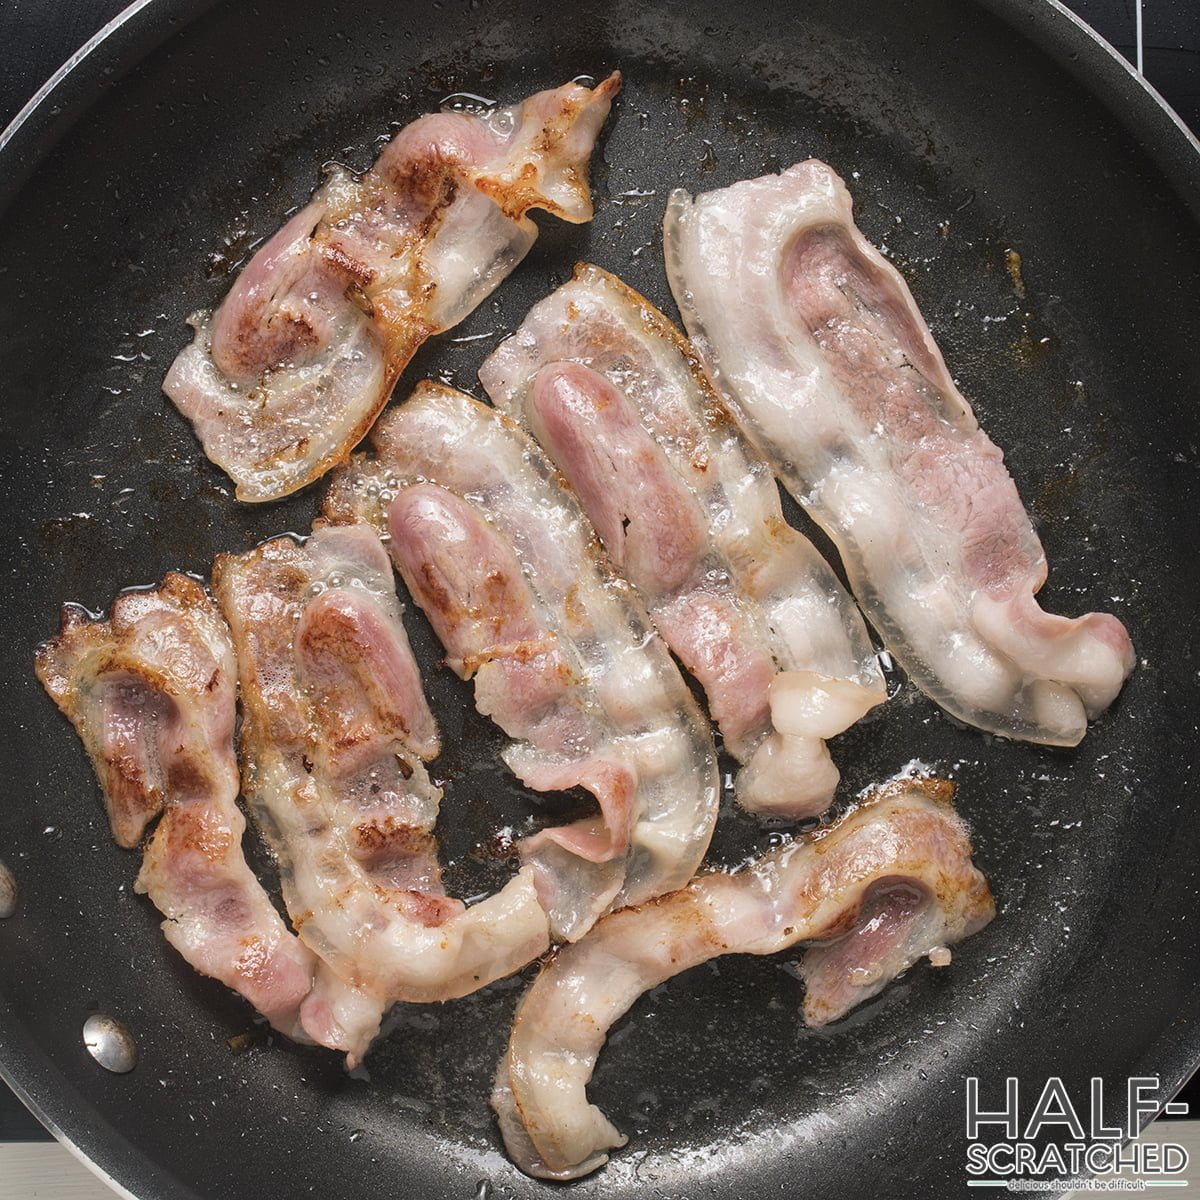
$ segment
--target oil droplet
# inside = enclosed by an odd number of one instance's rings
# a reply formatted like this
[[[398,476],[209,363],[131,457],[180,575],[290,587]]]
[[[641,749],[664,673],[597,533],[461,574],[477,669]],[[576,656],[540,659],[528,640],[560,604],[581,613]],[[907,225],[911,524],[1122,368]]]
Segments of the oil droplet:
[[[466,92],[459,92],[447,96],[440,101],[439,108],[443,112],[447,111],[468,113],[482,115],[492,114],[499,106],[499,102],[493,98],[489,98]]]
[[[654,190],[646,190],[632,189],[620,193],[613,198],[612,203],[616,205],[622,205],[635,204],[647,199],[655,197],[658,193]]]
[[[482,333],[460,336],[447,339],[450,344],[466,344],[488,339],[495,336],[495,331],[487,331]]]

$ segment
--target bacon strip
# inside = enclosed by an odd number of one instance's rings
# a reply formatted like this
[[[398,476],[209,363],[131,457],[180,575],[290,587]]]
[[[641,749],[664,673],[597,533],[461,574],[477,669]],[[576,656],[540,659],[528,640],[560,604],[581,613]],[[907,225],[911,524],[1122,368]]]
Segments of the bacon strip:
[[[885,788],[830,827],[792,842],[733,874],[703,874],[673,895],[605,917],[583,941],[563,949],[544,967],[519,1006],[507,1053],[499,1065],[492,1101],[510,1157],[525,1173],[540,1178],[573,1180],[606,1163],[608,1150],[627,1141],[588,1099],[585,1090],[608,1032],[640,995],[686,969],[727,953],[772,954],[807,941],[822,943],[806,951],[801,971],[806,983],[805,1018],[809,1025],[824,1025],[880,991],[895,976],[927,955],[937,965],[949,963],[948,947],[988,924],[995,908],[984,877],[972,864],[968,834],[948,803],[953,787],[942,781],[902,780]]]
[[[638,902],[679,886],[691,876],[706,850],[717,811],[716,762],[711,735],[661,642],[648,631],[644,615],[604,559],[588,523],[534,444],[505,418],[461,393],[426,381],[374,430],[378,459],[357,459],[335,479],[324,509],[332,520],[366,519],[387,532],[393,561],[446,647],[448,665],[475,683],[476,704],[514,739],[504,758],[523,783],[537,791],[583,787],[599,800],[600,816],[538,834],[520,843],[522,857],[533,866],[555,939],[576,940],[607,908]]]
[[[92,620],[74,606],[63,607],[61,635],[39,648],[36,659],[37,676],[81,736],[101,784],[114,838],[125,848],[135,847],[151,820],[163,814],[147,846],[136,886],[164,914],[163,934],[192,967],[236,990],[283,1033],[300,1038],[299,1011],[313,981],[314,957],[286,928],[242,855],[243,817],[237,806],[238,772],[233,746],[237,673],[228,628],[200,583],[171,572],[155,590],[122,593],[114,602],[109,620]]]
[[[519,105],[483,116],[450,111],[421,117],[397,134],[362,178],[340,170],[253,257],[215,314],[193,313],[194,341],[180,353],[164,380],[164,390],[193,425],[208,457],[231,476],[242,501],[276,500],[311,482],[344,458],[375,421],[400,373],[425,339],[458,323],[491,293],[528,252],[538,233],[526,211],[537,207],[575,224],[592,219],[586,164],[621,81],[616,72],[593,90],[574,84],[533,95]]]
[[[697,197],[676,191],[668,204],[664,236],[670,282],[690,333],[750,437],[763,449],[789,490],[836,542],[856,597],[898,661],[925,692],[955,717],[996,734],[1048,744],[1076,745],[1093,718],[1113,701],[1135,661],[1130,638],[1116,617],[1095,612],[1072,620],[1043,613],[1034,597],[1047,576],[1044,553],[996,446],[987,438],[955,385],[903,279],[855,227],[845,185],[826,165],[812,160],[784,172]]]
[[[738,777],[738,797],[747,808],[797,817],[816,815],[830,802],[839,776],[823,740],[841,732],[886,696],[862,617],[812,543],[784,522],[771,469],[742,439],[690,346],[664,316],[612,274],[582,263],[571,280],[531,310],[519,330],[485,361],[479,375],[494,403],[532,431],[575,491],[614,563],[637,588],[668,645],[703,685],[728,750],[747,767]]]
[[[548,946],[547,926],[528,871],[517,876],[498,894],[470,908],[444,894],[433,833],[441,795],[422,765],[439,751],[438,735],[403,627],[388,557],[373,529],[361,525],[318,529],[305,543],[280,537],[242,555],[221,555],[214,566],[213,585],[233,633],[241,676],[246,797],[280,861],[285,903],[301,938],[323,960],[316,985],[300,1013],[306,1030],[317,1043],[346,1051],[351,1067],[363,1056],[392,1001],[442,1001],[469,993],[523,966]]]

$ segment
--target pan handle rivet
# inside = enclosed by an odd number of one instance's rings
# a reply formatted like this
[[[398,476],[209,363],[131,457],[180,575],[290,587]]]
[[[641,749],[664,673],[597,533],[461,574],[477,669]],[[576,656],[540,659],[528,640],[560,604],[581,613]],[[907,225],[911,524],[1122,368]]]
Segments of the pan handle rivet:
[[[0,919],[10,918],[14,913],[17,906],[18,891],[15,878],[3,860],[0,860]]]
[[[121,1022],[104,1014],[94,1014],[85,1021],[83,1028],[83,1045],[101,1067],[114,1073],[126,1073],[132,1070],[137,1062],[137,1049],[133,1037]]]

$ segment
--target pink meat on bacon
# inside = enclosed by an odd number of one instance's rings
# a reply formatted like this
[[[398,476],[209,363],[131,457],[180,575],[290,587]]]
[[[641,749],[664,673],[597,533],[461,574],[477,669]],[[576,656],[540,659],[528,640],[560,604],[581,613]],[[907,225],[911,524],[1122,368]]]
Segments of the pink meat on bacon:
[[[661,642],[650,633],[624,582],[613,575],[586,520],[534,443],[495,411],[454,390],[424,382],[407,402],[386,416],[374,433],[377,459],[358,458],[336,478],[325,503],[325,515],[334,521],[366,520],[387,533],[391,558],[446,648],[448,666],[474,682],[476,705],[514,739],[503,755],[513,772],[533,790],[584,789],[598,800],[599,814],[525,838],[518,848],[531,867],[556,940],[576,940],[610,907],[639,902],[685,883],[705,853],[716,813],[715,755],[710,734]]]
[[[805,951],[801,972],[806,983],[805,1018],[810,1025],[824,1025],[880,991],[892,978],[927,955],[936,966],[950,962],[948,947],[986,926],[996,911],[986,882],[972,863],[969,836],[949,805],[952,786],[937,780],[903,780],[886,787],[834,824],[761,857],[733,874],[702,874],[675,894],[604,917],[583,940],[562,950],[546,965],[519,1005],[508,1049],[498,1069],[492,1101],[510,1157],[526,1174],[549,1179],[574,1179],[597,1169],[626,1140],[587,1098],[586,1088],[609,1030],[642,994],[687,969],[727,953],[772,954],[802,943],[817,943]]]
[[[486,360],[479,374],[494,403],[531,431],[573,487],[613,562],[638,590],[667,645],[701,683],[730,753],[747,765],[736,781],[739,801],[750,809],[797,817],[815,815],[828,806],[839,776],[823,740],[838,734],[884,698],[883,682],[861,616],[831,570],[808,540],[784,522],[777,488],[767,463],[745,442],[686,340],[649,302],[598,266],[581,264],[572,279],[532,309],[518,330]]]
[[[376,532],[366,525],[319,528],[305,543],[281,537],[240,555],[220,555],[214,567],[214,589],[230,624],[238,654],[244,714],[242,733],[246,796],[281,865],[284,899],[299,936],[320,958],[315,987],[300,1011],[304,1029],[317,1043],[345,1051],[351,1066],[362,1058],[390,1005],[397,1000],[428,1002],[459,997],[525,965],[548,945],[547,924],[528,872],[517,876],[499,893],[469,908],[444,892],[433,833],[442,791],[431,783],[423,763],[439,751],[439,739],[401,619],[390,563]]]
[[[160,588],[119,595],[108,620],[89,620],[79,608],[65,607],[61,635],[39,648],[35,665],[41,682],[79,732],[101,782],[114,837],[123,847],[135,847],[150,822],[162,815],[148,843],[136,885],[164,915],[163,932],[169,943],[196,969],[236,990],[284,1033],[299,1037],[299,1010],[313,983],[314,961],[309,951],[288,931],[242,855],[244,820],[237,806],[238,772],[233,745],[237,678],[229,630],[201,585],[182,575],[168,574]]]
[[[747,433],[768,455],[785,485],[837,544],[857,599],[893,654],[919,686],[954,716],[996,734],[1050,744],[1073,745],[1117,695],[1135,660],[1128,634],[1115,616],[1095,612],[1070,620],[1043,613],[1035,598],[1047,574],[1044,553],[997,447],[987,438],[953,381],[901,275],[856,229],[849,193],[833,171],[813,159],[781,173],[696,197],[677,191],[669,202],[664,234],[669,277],[686,325]]]
[[[526,212],[537,207],[575,224],[592,219],[586,164],[621,81],[616,73],[593,89],[572,83],[486,115],[446,112],[423,116],[399,132],[361,178],[337,169],[307,204],[255,254],[215,313],[193,314],[194,341],[180,353],[164,380],[164,390],[193,425],[207,455],[235,480],[239,500],[275,500],[309,483],[342,459],[370,428],[402,370],[425,339],[458,323],[494,290],[531,248],[538,231]]]
[[[539,606],[512,548],[491,528],[480,510],[454,493],[432,484],[417,484],[401,491],[388,508],[388,526],[393,558],[415,600],[426,613],[448,653],[447,662],[475,681],[477,706],[512,738],[529,743],[552,760],[521,772],[525,784],[546,792],[581,787],[591,792],[600,804],[601,821],[548,829],[521,844],[527,856],[540,845],[555,844],[596,865],[609,863],[628,849],[636,777],[626,764],[579,756],[578,749],[593,740],[586,712],[577,702],[578,680],[556,634],[537,610]],[[613,872],[613,883],[619,887],[620,876]]]

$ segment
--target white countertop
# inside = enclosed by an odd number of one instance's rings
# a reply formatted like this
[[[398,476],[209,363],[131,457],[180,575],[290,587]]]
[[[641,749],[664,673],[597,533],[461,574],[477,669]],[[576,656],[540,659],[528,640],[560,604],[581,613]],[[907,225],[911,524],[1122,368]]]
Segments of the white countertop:
[[[117,1193],[100,1180],[64,1147],[55,1142],[36,1142],[32,1143],[0,1143],[0,1200],[112,1200]]]

